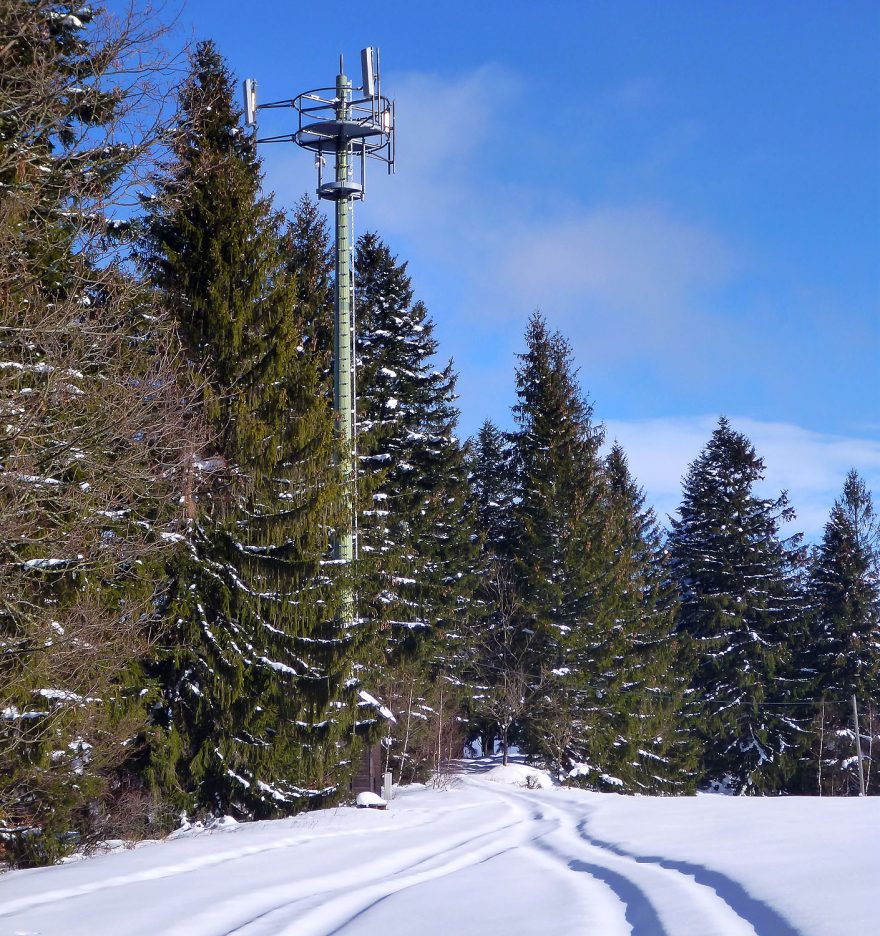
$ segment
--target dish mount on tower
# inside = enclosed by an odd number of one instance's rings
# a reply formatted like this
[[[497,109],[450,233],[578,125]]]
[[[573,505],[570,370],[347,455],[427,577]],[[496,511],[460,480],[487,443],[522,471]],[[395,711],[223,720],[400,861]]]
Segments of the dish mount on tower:
[[[378,48],[368,47],[361,51],[362,85],[354,88],[344,73],[342,55],[336,85],[306,91],[291,99],[258,105],[256,99],[256,81],[247,78],[244,83],[244,96],[246,123],[255,127],[257,110],[291,107],[297,112],[298,124],[295,132],[258,139],[257,143],[292,142],[314,153],[318,176],[317,195],[326,200],[360,199],[364,198],[367,158],[373,158],[385,164],[389,173],[393,173],[395,160],[395,113],[394,102],[381,94]],[[326,181],[324,169],[328,155],[343,159],[345,166],[345,178],[339,178],[338,164],[334,179]]]

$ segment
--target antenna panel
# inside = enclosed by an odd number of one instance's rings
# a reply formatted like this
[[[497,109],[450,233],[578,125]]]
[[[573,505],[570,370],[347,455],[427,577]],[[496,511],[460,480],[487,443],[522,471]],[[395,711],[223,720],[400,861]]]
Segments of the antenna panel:
[[[248,126],[255,126],[256,122],[257,100],[256,96],[257,86],[256,79],[244,79],[243,86],[243,90],[245,117],[245,121]]]
[[[375,93],[374,51],[372,47],[367,47],[361,51],[362,73],[363,90],[367,97],[373,97]]]

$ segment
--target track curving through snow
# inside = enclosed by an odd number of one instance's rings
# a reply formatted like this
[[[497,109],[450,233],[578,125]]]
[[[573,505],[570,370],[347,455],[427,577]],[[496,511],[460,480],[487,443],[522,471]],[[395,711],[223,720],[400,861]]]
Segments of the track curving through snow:
[[[499,793],[505,798],[539,800],[546,814],[556,817],[559,823],[553,832],[534,841],[534,846],[546,849],[553,858],[571,870],[604,882],[622,904],[633,936],[705,936],[710,933],[731,936],[797,936],[797,931],[775,910],[748,894],[740,884],[717,872],[669,859],[636,855],[589,835],[589,816],[579,795],[556,791],[537,795],[505,789]]]
[[[604,936],[786,936],[837,932],[825,917],[820,926],[756,875],[729,860],[730,849],[764,846],[753,830],[736,825],[735,816],[777,816],[791,806],[725,803],[716,798],[679,801],[607,796],[557,788],[536,790],[494,782],[478,772],[463,773],[446,792],[419,787],[401,789],[387,812],[341,808],[278,821],[246,824],[51,868],[0,875],[0,936],[80,936],[327,936],[479,934],[511,936],[551,933]],[[847,933],[858,916],[845,918],[843,901],[830,917]],[[695,823],[692,835],[678,824],[678,816]],[[864,861],[852,862],[851,874],[861,873]],[[718,842],[699,843],[703,834],[718,836]],[[838,806],[820,805],[831,816]],[[640,816],[654,825],[642,829]]]
[[[458,880],[463,871],[505,856],[531,867],[543,890],[553,890],[550,884],[568,883],[569,899],[580,905],[579,919],[568,921],[564,931],[554,919],[559,907],[547,906],[543,915],[549,931],[654,936],[796,936],[796,931],[775,911],[751,897],[748,902],[761,913],[741,913],[738,904],[725,898],[727,888],[700,881],[692,870],[631,855],[589,836],[582,801],[560,791],[519,791],[467,777],[465,785],[489,789],[494,796],[519,809],[519,822],[499,835],[476,835],[454,854],[433,862],[428,870],[410,870],[338,896],[334,901],[319,905],[285,926],[239,930],[243,934],[284,934],[288,936],[316,936],[386,932],[398,915],[393,901],[397,894],[443,880],[449,900],[460,889],[466,894],[471,888]],[[447,933],[454,921],[442,917],[424,921],[421,934]],[[472,921],[470,932],[511,932],[492,921]],[[419,898],[412,893],[403,909],[416,906]],[[531,921],[518,932],[538,932]],[[744,892],[736,882],[729,882],[730,888]],[[437,893],[427,903],[437,905]]]

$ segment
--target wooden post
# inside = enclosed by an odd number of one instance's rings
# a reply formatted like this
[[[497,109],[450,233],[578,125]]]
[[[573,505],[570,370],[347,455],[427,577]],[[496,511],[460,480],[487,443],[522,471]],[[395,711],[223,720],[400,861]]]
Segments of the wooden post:
[[[438,737],[437,744],[436,767],[436,773],[439,778],[441,763],[442,732],[443,710],[443,689],[441,685],[439,700],[438,713]]]
[[[862,760],[858,714],[856,694],[852,694],[852,700],[856,749],[856,753],[858,765],[860,788],[860,796],[864,797],[866,795],[864,775]]]

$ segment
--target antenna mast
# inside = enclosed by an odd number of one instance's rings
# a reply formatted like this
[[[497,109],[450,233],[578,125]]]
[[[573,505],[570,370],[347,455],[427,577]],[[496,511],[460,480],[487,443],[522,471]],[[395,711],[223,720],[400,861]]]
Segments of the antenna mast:
[[[362,84],[356,88],[345,74],[341,54],[335,86],[313,89],[291,99],[260,105],[256,103],[256,82],[250,78],[244,82],[246,122],[254,127],[258,109],[293,108],[298,116],[298,128],[292,133],[259,139],[257,143],[292,142],[314,153],[317,172],[317,193],[320,198],[335,202],[335,287],[333,371],[334,375],[334,408],[341,439],[347,456],[340,465],[346,491],[348,519],[344,529],[338,531],[334,547],[334,559],[350,565],[356,557],[356,479],[357,439],[355,413],[356,394],[354,356],[355,345],[352,222],[353,201],[364,198],[367,157],[376,159],[385,164],[389,173],[394,172],[395,152],[395,123],[394,102],[383,96],[380,91],[377,50],[370,47],[361,50]],[[334,156],[335,170],[332,179],[324,181],[324,168],[327,154]],[[346,597],[346,617],[353,623],[355,613],[353,596],[350,591]]]

